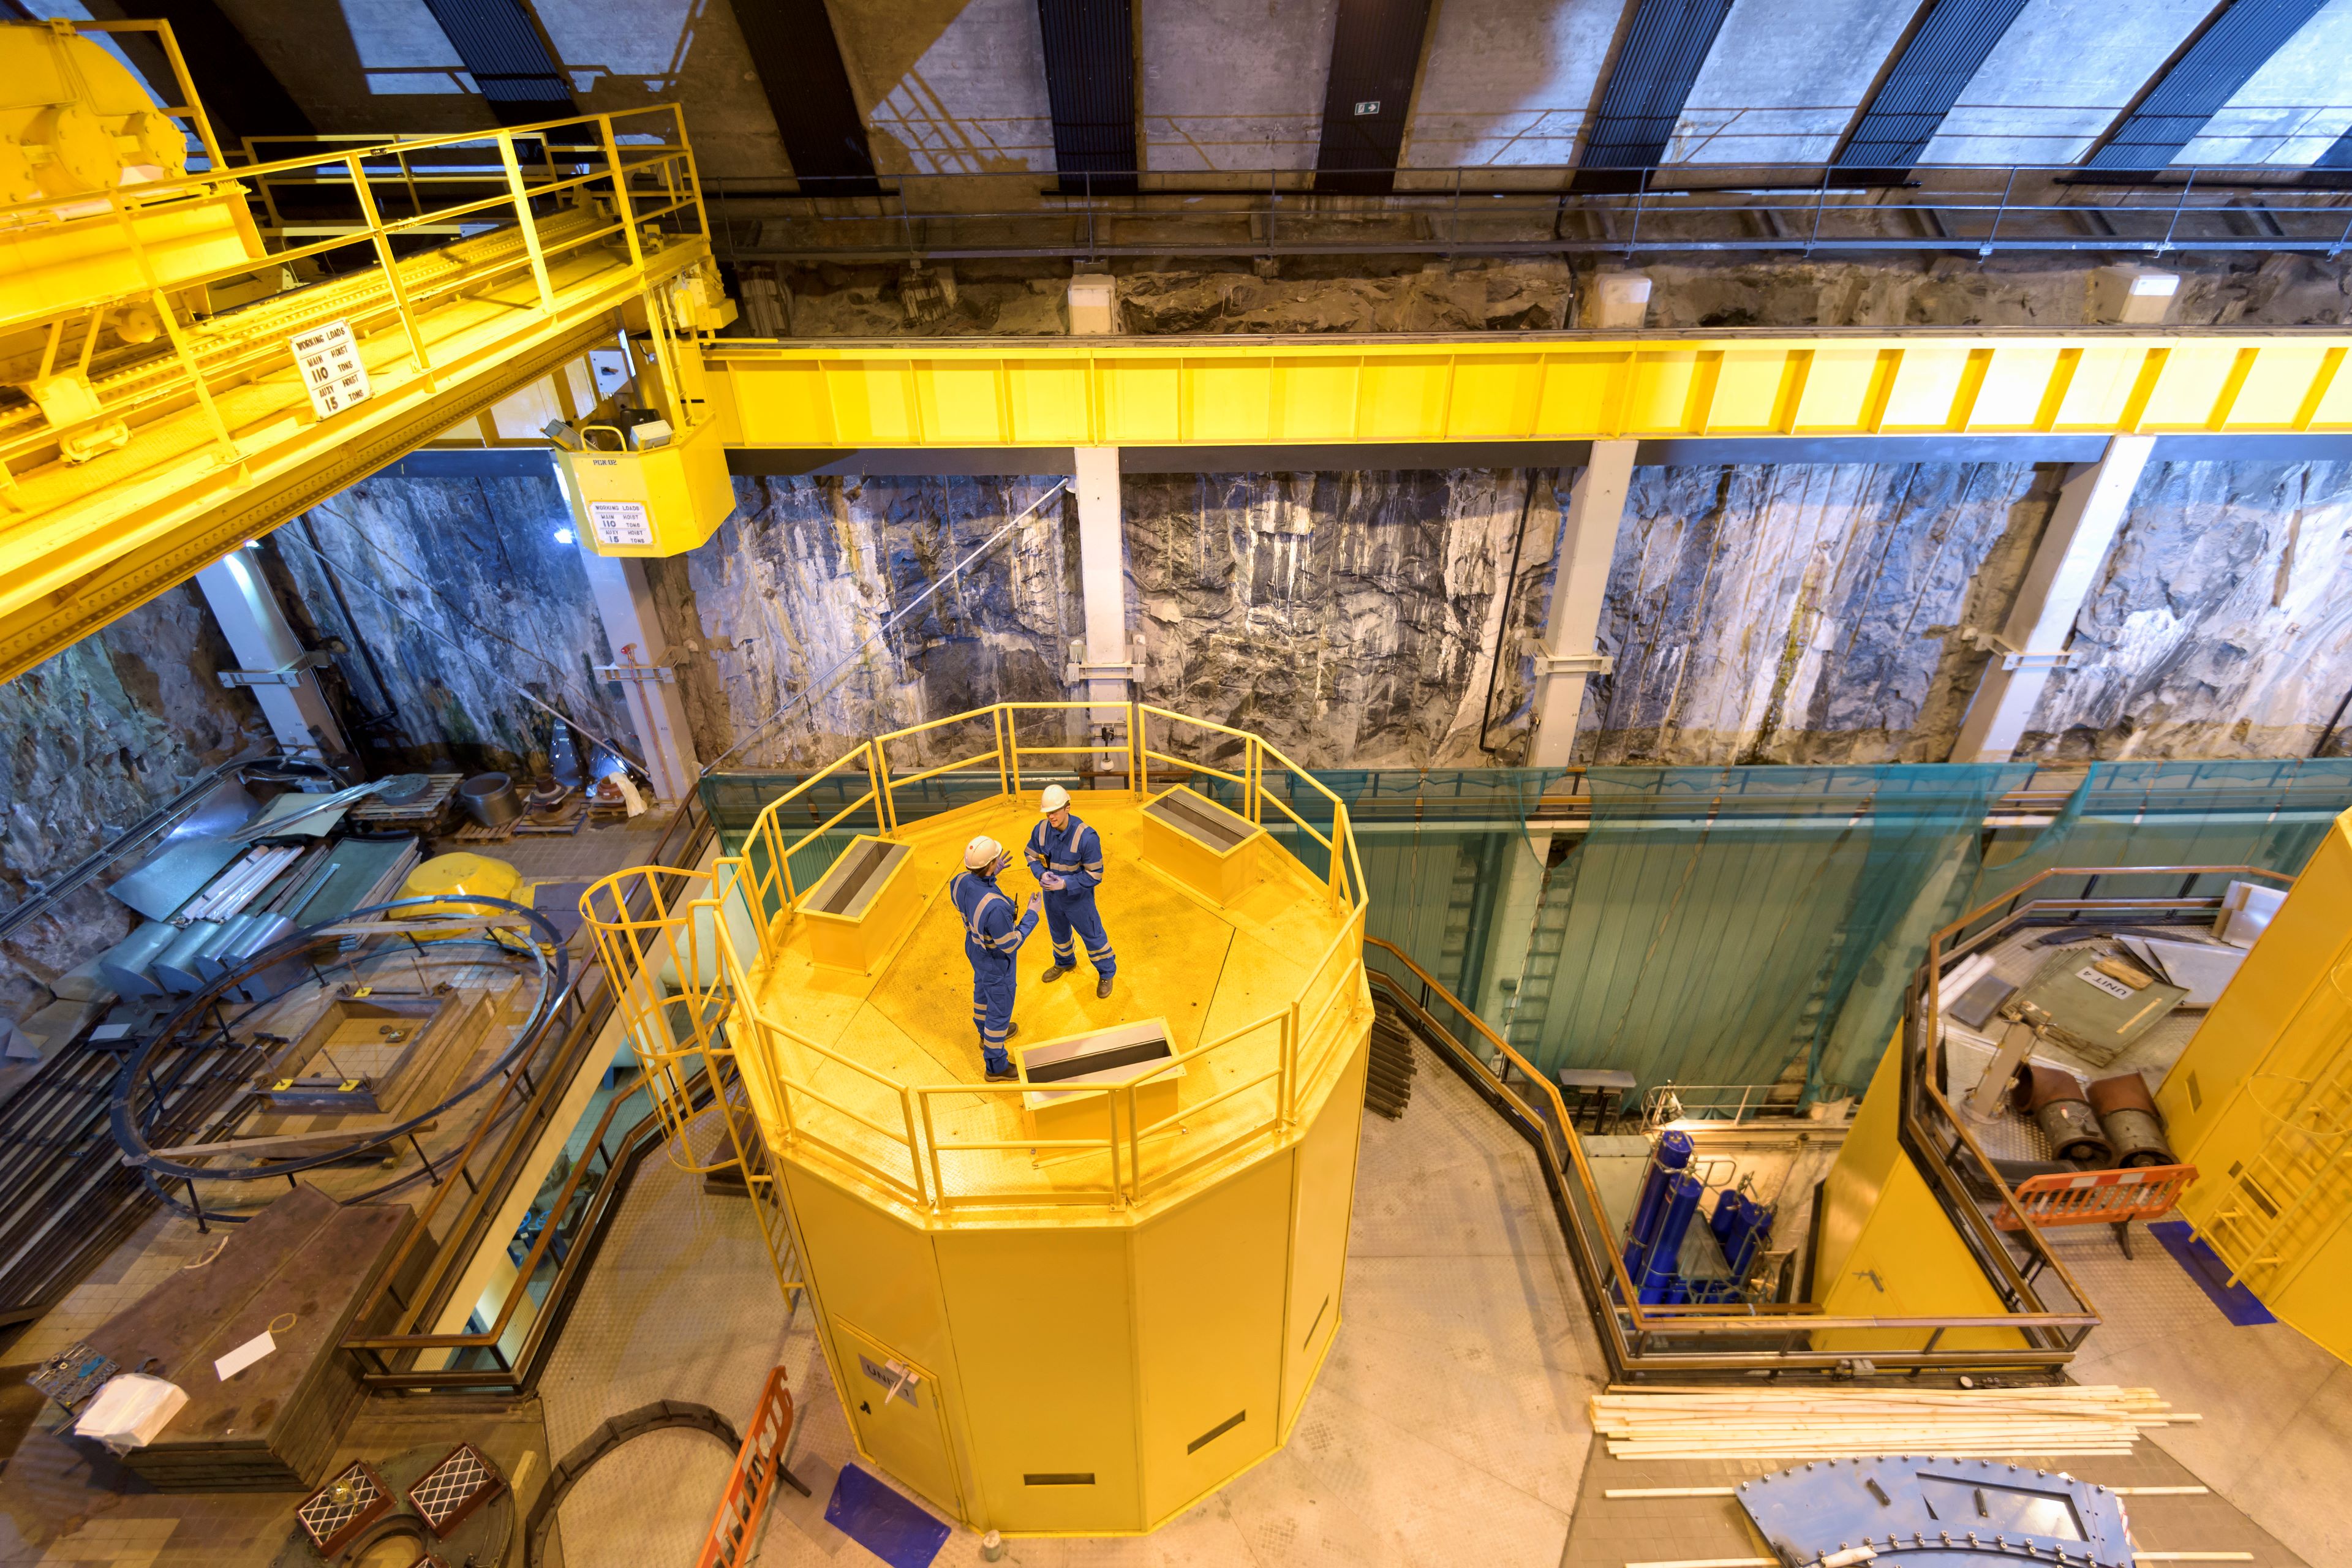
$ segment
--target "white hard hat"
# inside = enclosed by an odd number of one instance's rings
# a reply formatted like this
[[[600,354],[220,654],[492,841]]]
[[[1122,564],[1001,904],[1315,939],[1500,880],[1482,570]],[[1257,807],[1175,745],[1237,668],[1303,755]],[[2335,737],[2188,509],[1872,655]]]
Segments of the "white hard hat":
[[[1041,802],[1041,813],[1049,815],[1056,811],[1067,808],[1070,803],[1068,792],[1061,784],[1048,785],[1043,792]]]
[[[1003,858],[1003,851],[999,842],[984,834],[974,837],[967,846],[964,854],[964,864],[967,869],[979,870],[992,866]]]

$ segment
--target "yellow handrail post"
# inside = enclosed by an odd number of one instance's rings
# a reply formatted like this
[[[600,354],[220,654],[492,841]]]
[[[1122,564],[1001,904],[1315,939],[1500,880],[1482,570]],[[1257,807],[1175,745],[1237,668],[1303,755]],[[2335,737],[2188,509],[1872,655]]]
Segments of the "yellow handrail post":
[[[944,1187],[939,1172],[937,1140],[932,1129],[928,1095],[922,1100],[923,1147],[928,1148],[932,1177],[927,1196],[924,1191],[923,1163],[910,1158],[909,1165],[919,1197],[925,1197],[929,1207],[937,1212]],[[910,1156],[918,1146],[916,1126],[915,1092],[903,1083],[899,1088],[902,1114]]]
[[[353,181],[355,192],[386,282],[401,318],[412,352],[429,392],[437,390],[437,379],[420,328],[364,172],[362,156],[356,153],[344,160]]]
[[[889,822],[892,832],[897,829],[899,820],[896,810],[895,785],[890,783],[889,766],[886,752],[877,737],[874,743],[876,762],[889,806]]]
[[[1129,788],[1139,799],[1143,797],[1139,772],[1141,750],[1139,702],[1131,699],[1128,703],[1128,764],[1126,772]]]
[[[494,138],[500,154],[512,203],[526,249],[542,314],[552,316],[555,312],[555,302],[544,253],[530,203],[530,195],[520,171],[511,132],[501,131]]]
[[[1279,1114],[1285,1126],[1294,1123],[1298,1083],[1298,1064],[1301,1054],[1300,1009],[1298,1002],[1295,998],[1286,1007],[1283,1026],[1284,1040],[1281,1052],[1282,1079],[1279,1098]]]
[[[698,173],[694,163],[682,104],[673,104],[671,108],[675,123],[679,156],[678,166],[688,172],[687,175],[690,182],[699,231],[706,238],[709,236],[710,228]]]
[[[628,193],[626,175],[623,168],[611,115],[604,114],[596,117],[614,194],[616,216],[621,225],[633,270],[642,273],[644,263],[641,244],[635,217],[633,202]]]
[[[1006,750],[1010,763],[1012,793],[1016,795],[1023,790],[1020,769],[1020,753],[1010,704],[998,704],[1005,712],[1007,743]]]

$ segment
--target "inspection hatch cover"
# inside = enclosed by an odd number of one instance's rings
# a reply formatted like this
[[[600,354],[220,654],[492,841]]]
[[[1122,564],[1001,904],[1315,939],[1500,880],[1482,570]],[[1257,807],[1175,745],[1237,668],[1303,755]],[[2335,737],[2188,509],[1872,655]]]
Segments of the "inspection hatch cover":
[[[331,1558],[363,1530],[394,1507],[394,1498],[380,1474],[364,1461],[358,1461],[329,1480],[297,1509],[297,1520],[320,1555]]]
[[[411,1505],[438,1538],[446,1538],[471,1512],[500,1489],[504,1483],[489,1459],[469,1443],[460,1442],[446,1458],[418,1479],[406,1495]]]

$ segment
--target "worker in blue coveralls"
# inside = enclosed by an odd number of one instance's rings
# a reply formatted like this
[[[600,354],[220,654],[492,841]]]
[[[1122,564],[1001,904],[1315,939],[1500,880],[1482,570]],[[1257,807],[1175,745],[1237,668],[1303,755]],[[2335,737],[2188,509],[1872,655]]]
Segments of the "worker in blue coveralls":
[[[1117,967],[1115,955],[1096,906],[1095,890],[1104,878],[1104,859],[1097,831],[1071,814],[1069,795],[1061,785],[1047,786],[1040,805],[1045,817],[1033,831],[1024,851],[1030,867],[1039,879],[1055,958],[1040,978],[1051,983],[1075,968],[1073,932],[1083,941],[1097,976],[1097,998],[1109,996]]]
[[[1017,985],[1016,952],[1038,922],[1039,896],[1033,893],[1018,917],[1012,898],[997,888],[996,879],[1013,858],[995,840],[983,835],[971,840],[964,854],[964,869],[952,879],[950,891],[966,931],[966,952],[973,973],[973,1016],[981,1036],[987,1082],[1017,1081],[1018,1078],[1004,1046],[1018,1028],[1011,1020]]]

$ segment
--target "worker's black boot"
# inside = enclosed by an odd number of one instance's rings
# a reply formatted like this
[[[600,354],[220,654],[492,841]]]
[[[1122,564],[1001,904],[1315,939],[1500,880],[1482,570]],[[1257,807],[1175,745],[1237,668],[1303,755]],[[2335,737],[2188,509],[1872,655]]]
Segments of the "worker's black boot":
[[[1040,979],[1044,982],[1054,982],[1070,972],[1070,967],[1056,962],[1042,973]]]

